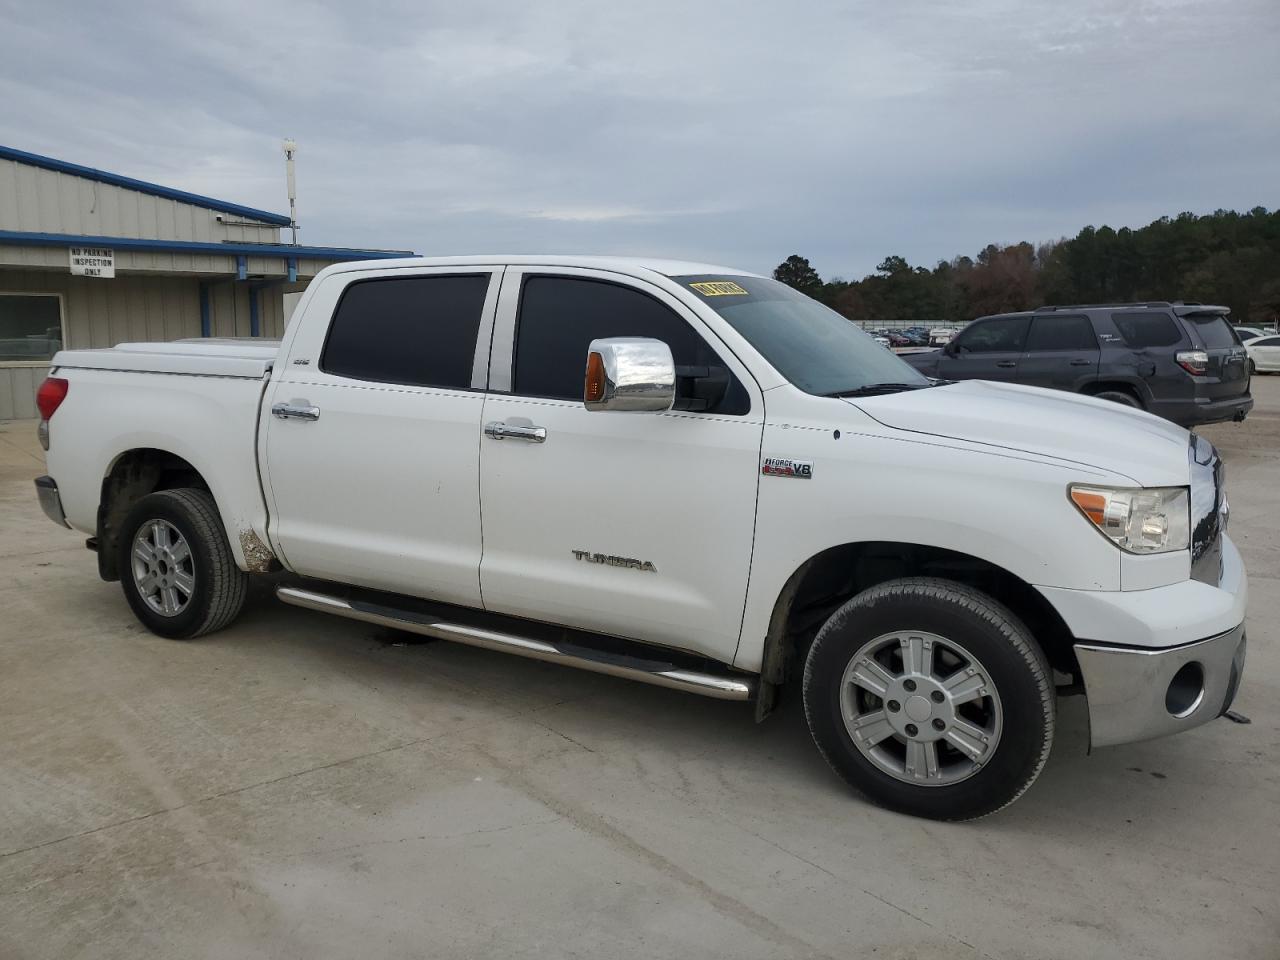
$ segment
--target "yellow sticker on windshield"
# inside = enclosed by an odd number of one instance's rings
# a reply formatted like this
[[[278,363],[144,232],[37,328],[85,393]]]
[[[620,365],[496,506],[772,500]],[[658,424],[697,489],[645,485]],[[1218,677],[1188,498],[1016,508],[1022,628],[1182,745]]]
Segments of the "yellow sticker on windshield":
[[[728,281],[716,281],[712,282],[697,282],[689,284],[690,288],[707,297],[733,295],[749,295],[749,291],[734,282]]]

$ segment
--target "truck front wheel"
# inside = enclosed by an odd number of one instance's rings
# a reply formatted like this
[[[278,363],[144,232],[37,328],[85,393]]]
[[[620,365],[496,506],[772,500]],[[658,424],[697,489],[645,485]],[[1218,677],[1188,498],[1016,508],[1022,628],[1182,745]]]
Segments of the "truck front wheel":
[[[936,578],[903,578],[882,583],[859,594],[839,608],[820,629],[808,653],[803,680],[804,709],[815,743],[830,764],[849,784],[877,804],[899,812],[940,820],[969,820],[992,813],[1017,799],[1036,780],[1050,752],[1056,712],[1051,671],[1042,651],[1017,617],[992,597],[963,584]]]
[[[124,595],[137,618],[153,633],[176,639],[190,639],[222,628],[231,623],[244,607],[248,576],[236,565],[213,499],[205,490],[190,488],[162,490],[140,499],[130,511],[120,533],[118,558]]]

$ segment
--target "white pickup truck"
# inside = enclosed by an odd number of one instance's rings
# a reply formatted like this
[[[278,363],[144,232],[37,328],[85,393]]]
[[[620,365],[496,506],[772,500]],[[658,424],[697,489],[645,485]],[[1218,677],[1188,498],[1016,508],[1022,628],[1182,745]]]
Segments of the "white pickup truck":
[[[48,516],[87,535],[104,579],[119,580],[134,614],[156,634],[187,639],[227,626],[242,609],[248,576],[283,570],[279,599],[313,610],[732,700],[754,699],[761,718],[793,677],[816,744],[835,770],[874,802],[908,813],[953,821],[985,815],[1013,801],[1033,783],[1051,750],[1057,695],[1086,694],[1094,747],[1188,730],[1228,710],[1245,665],[1246,572],[1229,537],[1222,467],[1211,444],[1159,418],[1087,397],[989,382],[939,383],[926,379],[834,312],[774,281],[740,271],[691,263],[580,257],[474,257],[345,264],[324,270],[309,287],[282,342],[207,340],[59,352],[39,396],[49,475],[35,482]]]

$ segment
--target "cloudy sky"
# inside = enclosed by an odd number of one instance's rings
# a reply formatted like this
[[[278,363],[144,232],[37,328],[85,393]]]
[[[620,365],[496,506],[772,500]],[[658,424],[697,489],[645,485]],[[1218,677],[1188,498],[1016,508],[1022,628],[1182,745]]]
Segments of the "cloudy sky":
[[[995,242],[1053,239],[1088,224],[1137,225],[1177,211],[1280,206],[1280,0],[889,0],[829,2],[543,0],[537,2],[138,0],[128,4],[0,0],[0,143],[271,210],[286,210],[280,137],[297,138],[301,241],[414,249],[419,253],[584,252],[682,256],[766,271],[791,252],[807,255],[824,276],[860,277],[890,252],[927,264]]]

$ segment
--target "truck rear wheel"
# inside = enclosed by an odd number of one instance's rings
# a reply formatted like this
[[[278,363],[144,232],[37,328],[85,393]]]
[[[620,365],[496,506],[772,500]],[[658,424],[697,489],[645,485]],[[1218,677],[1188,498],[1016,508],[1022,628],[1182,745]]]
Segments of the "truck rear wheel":
[[[121,530],[118,555],[123,593],[136,616],[152,632],[169,638],[190,639],[229,626],[244,606],[248,576],[236,565],[212,496],[196,487],[160,491],[144,497],[131,509]]]
[[[895,811],[938,820],[966,820],[988,815],[1014,801],[1035,781],[1047,759],[1053,739],[1055,708],[1051,669],[1035,641],[1011,611],[977,589],[939,578],[906,578],[881,583],[848,600],[822,626],[807,656],[803,681],[805,712],[815,743],[836,772],[871,801]]]

